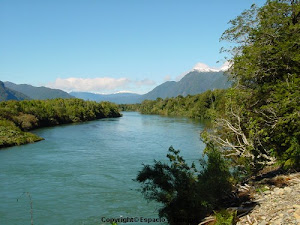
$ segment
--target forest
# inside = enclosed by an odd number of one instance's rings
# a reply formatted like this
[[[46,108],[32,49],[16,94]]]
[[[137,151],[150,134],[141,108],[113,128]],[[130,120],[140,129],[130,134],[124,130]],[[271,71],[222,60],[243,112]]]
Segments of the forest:
[[[36,128],[59,125],[61,124],[74,123],[110,117],[119,117],[121,116],[116,105],[108,102],[103,102],[99,103],[91,101],[86,101],[79,99],[53,99],[49,100],[29,100],[17,101],[13,100],[0,102],[0,148],[34,142],[42,140],[42,138],[34,134],[28,132],[28,131]]]
[[[156,114],[166,116],[182,116],[196,119],[207,120],[212,120],[216,115],[216,113],[223,113],[224,111],[226,90],[221,90],[218,89],[214,90],[209,90],[197,95],[189,95],[185,97],[181,96],[182,95],[172,98],[165,98],[167,99],[158,98],[155,100],[145,100],[140,104],[127,104],[119,105],[120,110],[125,111],[137,111],[143,114]]]
[[[180,155],[180,151],[170,147],[167,157],[170,163],[156,161],[151,165],[144,165],[141,171],[137,175],[136,180],[141,186],[141,191],[146,199],[155,201],[163,204],[159,211],[159,215],[168,219],[170,225],[175,225],[199,224],[206,215],[217,213],[220,219],[216,224],[235,224],[236,211],[229,212],[222,210],[232,206],[240,207],[242,201],[241,197],[235,191],[239,185],[243,185],[263,171],[274,170],[285,172],[300,171],[300,165],[300,43],[300,4],[298,0],[268,0],[261,8],[254,5],[229,22],[230,26],[221,37],[221,41],[225,41],[227,47],[222,49],[231,65],[227,75],[234,85],[225,91],[209,91],[199,95],[152,101],[145,101],[140,105],[121,106],[125,109],[132,109],[147,113],[166,115],[181,115],[190,117],[211,119],[211,125],[201,133],[202,140],[206,143],[203,159],[200,160],[201,171],[193,164],[189,166]]]

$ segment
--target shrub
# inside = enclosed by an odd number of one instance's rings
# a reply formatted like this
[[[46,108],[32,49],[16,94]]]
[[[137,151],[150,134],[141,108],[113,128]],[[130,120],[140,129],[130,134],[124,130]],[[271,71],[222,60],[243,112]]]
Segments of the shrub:
[[[222,199],[231,191],[232,187],[230,182],[231,176],[226,160],[222,157],[220,153],[209,145],[206,152],[207,160],[200,160],[201,170],[196,169],[194,162],[190,167],[179,154],[180,151],[170,147],[168,157],[170,164],[154,161],[154,165],[144,165],[143,169],[138,174],[136,180],[141,183],[142,188],[141,191],[146,199],[151,200],[155,200],[163,205],[159,210],[159,216],[167,218],[169,224],[183,225],[192,224],[198,224],[207,214],[211,213],[213,209],[217,209],[223,207]]]

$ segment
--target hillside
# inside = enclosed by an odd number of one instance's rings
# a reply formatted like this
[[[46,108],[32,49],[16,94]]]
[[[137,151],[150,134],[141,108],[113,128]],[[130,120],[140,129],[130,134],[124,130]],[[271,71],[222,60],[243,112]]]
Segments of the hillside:
[[[153,100],[159,97],[161,98],[174,97],[181,95],[183,96],[199,94],[208,90],[220,89],[224,89],[229,88],[231,84],[227,80],[227,78],[223,71],[215,72],[205,72],[194,70],[184,76],[181,80],[177,82],[173,81],[169,81],[162,84],[153,89],[153,90],[142,96],[142,99],[145,100],[146,99]]]
[[[4,83],[0,81],[0,101],[13,100],[19,100],[30,99],[29,97],[17,91],[12,90],[6,87],[5,87]]]
[[[154,100],[159,97],[161,98],[165,98],[174,96],[174,97],[178,95],[174,95],[174,90],[176,90],[177,84],[177,82],[173,81],[168,81],[156,87],[151,91],[143,95],[142,98],[144,100],[148,99],[149,100]]]
[[[58,89],[54,89],[43,87],[36,87],[31,85],[25,84],[17,84],[10,82],[4,82],[5,87],[24,94],[32,99],[41,100],[48,99],[63,98],[65,99],[70,98],[74,98],[74,97],[68,94],[68,93]]]
[[[75,96],[73,97],[80,98],[85,100],[100,101],[107,101],[112,102],[118,104],[133,104],[141,101],[141,95],[132,93],[126,93],[106,94],[98,94],[86,92],[71,92],[70,95]]]

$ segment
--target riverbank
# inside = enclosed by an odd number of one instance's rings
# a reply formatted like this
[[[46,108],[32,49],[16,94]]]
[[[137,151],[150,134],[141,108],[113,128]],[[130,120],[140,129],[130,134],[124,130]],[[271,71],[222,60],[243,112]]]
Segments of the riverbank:
[[[270,183],[272,184],[265,184],[260,186],[260,188],[256,187],[256,192],[253,197],[253,201],[257,203],[253,210],[249,214],[242,216],[236,225],[267,225],[272,224],[277,225],[295,225],[300,224],[300,173],[294,173],[287,175],[281,175],[264,182]]]
[[[27,131],[43,127],[58,126],[56,125],[75,123],[105,118],[113,118],[122,116],[115,104],[107,102],[103,102],[99,103],[91,101],[86,101],[79,99],[53,99],[49,100],[35,100],[13,101],[0,102],[0,149],[6,147],[31,143],[43,140],[43,138],[29,132]]]

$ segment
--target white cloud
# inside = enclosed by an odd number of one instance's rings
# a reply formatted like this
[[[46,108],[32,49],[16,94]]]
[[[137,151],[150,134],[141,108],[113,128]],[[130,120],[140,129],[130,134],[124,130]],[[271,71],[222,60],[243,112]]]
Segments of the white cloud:
[[[68,92],[72,91],[85,92],[96,92],[100,93],[109,92],[114,92],[126,89],[137,88],[144,86],[150,86],[155,84],[155,82],[148,79],[140,80],[133,81],[127,78],[117,78],[119,79],[107,77],[95,78],[76,78],[72,77],[63,79],[62,78],[58,78],[53,82],[48,83],[46,86],[52,88],[60,89]]]
[[[55,81],[48,84],[47,87],[61,89],[67,91],[98,91],[109,90],[113,90],[120,87],[125,87],[130,83],[129,79],[125,78],[120,78],[118,79],[105,77],[101,78],[69,78],[63,79],[59,78],[58,77]]]

